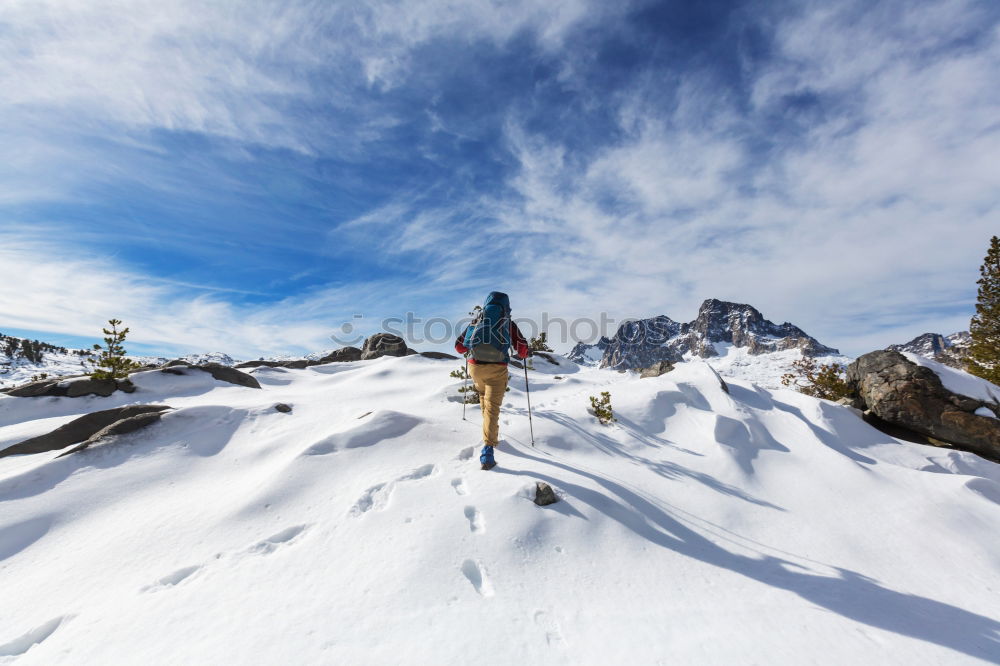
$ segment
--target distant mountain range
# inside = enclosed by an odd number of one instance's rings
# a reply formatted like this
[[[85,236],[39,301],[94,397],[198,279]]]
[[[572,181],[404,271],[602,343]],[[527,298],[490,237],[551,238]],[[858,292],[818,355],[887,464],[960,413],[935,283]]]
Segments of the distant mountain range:
[[[791,368],[791,363],[803,355],[820,358],[824,362],[847,363],[853,359],[839,355],[838,350],[822,344],[791,323],[774,324],[751,305],[709,299],[703,302],[695,319],[686,323],[677,322],[664,315],[623,323],[612,338],[602,337],[595,343],[577,343],[567,357],[580,364],[618,370],[646,368],[664,360],[673,363],[692,358],[707,359],[722,375],[746,379],[768,388],[780,388],[780,376]],[[87,372],[83,362],[92,353],[88,350],[72,350],[42,342],[0,334],[0,388],[25,383],[38,376],[64,376]],[[962,369],[971,339],[967,331],[944,336],[934,333],[923,334],[904,344],[890,345],[888,349],[913,353]],[[225,353],[215,353],[184,355],[183,360],[194,364],[210,362],[231,366],[239,362]],[[167,362],[167,357],[133,356],[142,365],[157,365]],[[329,352],[318,352],[306,358],[317,358]]]
[[[12,386],[28,382],[34,377],[47,376],[52,377],[82,374],[88,372],[84,361],[94,357],[92,350],[76,350],[37,341],[0,334],[0,388]],[[180,358],[194,364],[213,362],[231,366],[238,362],[228,355],[220,352],[203,354],[192,354]],[[130,358],[143,365],[159,365],[173,359],[162,357],[129,355]]]
[[[802,330],[788,322],[777,324],[765,319],[759,311],[750,305],[710,299],[703,302],[695,319],[687,323],[677,322],[664,315],[623,323],[612,338],[602,338],[595,344],[578,343],[570,352],[569,358],[582,364],[620,370],[648,367],[660,361],[678,362],[693,357],[708,359],[724,356],[730,347],[736,348],[751,356],[798,350],[801,354],[815,357],[840,355],[838,350],[821,344]]]

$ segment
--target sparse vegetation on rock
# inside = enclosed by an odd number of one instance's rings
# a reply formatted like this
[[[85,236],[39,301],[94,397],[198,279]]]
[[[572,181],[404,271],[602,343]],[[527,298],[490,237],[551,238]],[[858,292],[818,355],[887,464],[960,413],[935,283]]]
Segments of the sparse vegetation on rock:
[[[845,374],[845,366],[838,364],[818,364],[814,358],[807,357],[793,362],[793,371],[783,375],[781,380],[782,384],[810,396],[835,401],[849,396],[850,391],[844,378]]]

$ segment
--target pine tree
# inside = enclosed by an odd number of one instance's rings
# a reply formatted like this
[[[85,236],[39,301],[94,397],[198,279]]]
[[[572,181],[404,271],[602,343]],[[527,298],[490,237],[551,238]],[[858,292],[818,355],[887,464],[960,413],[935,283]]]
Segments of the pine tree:
[[[95,344],[93,349],[100,352],[98,359],[92,363],[91,377],[95,379],[116,379],[128,377],[129,372],[141,367],[139,363],[127,358],[123,343],[129,331],[127,327],[119,331],[117,327],[122,324],[122,320],[112,319],[108,321],[112,329],[103,328],[106,347],[102,348],[99,344]]]
[[[981,277],[977,282],[979,286],[975,315],[970,322],[970,332],[972,339],[967,362],[968,371],[995,384],[1000,384],[1000,237],[992,236],[990,247],[980,269]]]

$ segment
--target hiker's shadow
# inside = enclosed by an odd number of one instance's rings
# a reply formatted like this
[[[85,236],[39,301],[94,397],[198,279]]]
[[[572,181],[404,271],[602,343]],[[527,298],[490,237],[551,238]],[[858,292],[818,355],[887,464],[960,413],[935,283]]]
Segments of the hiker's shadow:
[[[667,479],[689,478],[717,492],[743,500],[756,505],[783,511],[783,508],[753,496],[737,487],[728,484],[708,474],[696,471],[679,464],[663,460],[653,460],[630,451],[623,445],[607,435],[594,433],[583,427],[576,421],[558,412],[538,412],[539,416],[557,423],[568,429],[581,441],[589,441],[598,449],[606,454],[624,458]],[[685,449],[666,439],[654,436],[640,436],[632,422],[623,419],[619,425],[625,424],[622,430],[642,443],[652,447],[667,447],[696,456],[702,456],[702,454]],[[565,438],[557,436],[555,440],[555,447],[569,450],[571,446],[567,443]]]
[[[542,480],[562,489],[573,500],[582,502],[652,543],[674,552],[790,592],[855,622],[939,645],[979,659],[1000,664],[1000,621],[939,601],[890,589],[859,573],[845,568],[831,567],[833,575],[809,572],[796,563],[758,551],[759,558],[728,551],[671,515],[638,492],[604,476],[572,467],[555,459],[532,454],[519,447],[510,447],[507,454],[537,463],[531,472],[501,471],[508,474]],[[607,492],[602,492],[570,481],[573,476],[589,479]],[[742,546],[753,541],[742,539]]]

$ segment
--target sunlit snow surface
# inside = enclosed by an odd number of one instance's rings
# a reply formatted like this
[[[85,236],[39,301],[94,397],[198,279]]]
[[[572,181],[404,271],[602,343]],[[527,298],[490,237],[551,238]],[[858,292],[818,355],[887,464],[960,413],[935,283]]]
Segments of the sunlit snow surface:
[[[692,361],[657,379],[535,360],[530,384],[536,446],[530,444],[523,375],[516,369],[503,408],[497,469],[478,470],[479,409],[471,406],[464,422],[451,372],[459,363],[412,356],[290,370],[258,369],[262,391],[216,382],[206,372],[180,376],[151,372],[136,375],[137,393],[76,399],[0,397],[0,447],[43,433],[85,412],[130,403],[161,402],[176,408],[151,427],[63,459],[53,454],[0,458],[0,663],[35,664],[752,664],[943,664],[1000,662],[1000,467],[970,454],[899,442],[865,425],[851,410],[788,391],[761,389],[731,378],[727,395],[706,365]],[[588,412],[588,397],[609,390],[618,422],[602,427]],[[544,509],[531,502],[535,481],[551,483],[563,500]],[[280,401],[294,407],[289,415],[272,409]]]
[[[704,359],[723,376],[750,382],[769,389],[782,389],[781,377],[786,373],[796,373],[792,363],[803,358],[801,351],[794,349],[755,355],[748,353],[747,347],[737,347],[730,344],[717,342],[712,344],[720,356]],[[817,364],[835,364],[847,366],[853,359],[840,355],[814,357]],[[698,360],[689,356],[687,360]]]
[[[915,363],[933,370],[940,378],[944,387],[952,392],[988,402],[995,403],[1000,403],[1000,388],[988,381],[965,372],[912,353],[904,352],[903,354],[906,358]]]

